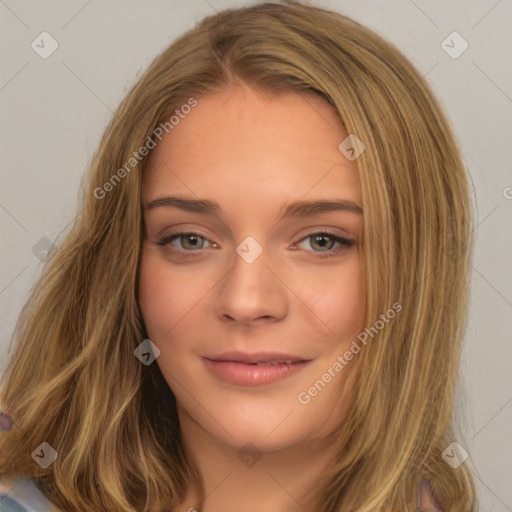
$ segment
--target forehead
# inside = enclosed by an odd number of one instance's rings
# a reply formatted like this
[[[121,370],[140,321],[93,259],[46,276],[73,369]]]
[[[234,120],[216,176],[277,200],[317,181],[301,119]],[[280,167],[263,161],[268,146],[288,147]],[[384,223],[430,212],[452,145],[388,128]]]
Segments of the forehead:
[[[241,205],[259,201],[261,207],[268,203],[299,199],[309,195],[315,198],[341,197],[359,203],[359,188],[355,163],[347,160],[338,148],[346,135],[333,108],[327,101],[312,93],[264,93],[244,85],[231,85],[197,99],[197,105],[168,133],[151,153],[145,170],[144,191],[146,202],[166,193],[177,193],[210,198],[213,194],[218,203],[238,201]]]

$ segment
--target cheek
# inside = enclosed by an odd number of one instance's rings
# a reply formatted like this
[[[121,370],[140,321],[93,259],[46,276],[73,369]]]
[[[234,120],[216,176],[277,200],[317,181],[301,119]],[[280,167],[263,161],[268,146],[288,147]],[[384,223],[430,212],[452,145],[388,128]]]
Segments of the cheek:
[[[169,261],[158,247],[152,247],[147,241],[142,250],[139,274],[139,287],[138,294],[140,307],[149,337],[158,342],[170,341],[173,334],[188,325],[188,330],[192,322],[194,330],[200,326],[200,322],[193,322],[194,317],[204,312],[205,297],[211,293],[222,277],[222,269],[204,266],[200,268],[194,265],[178,265]]]
[[[161,339],[186,313],[194,299],[194,293],[197,289],[183,273],[172,271],[171,265],[160,255],[150,248],[145,248],[142,252],[139,277],[139,303],[146,327],[150,338]]]
[[[305,305],[311,310],[319,321],[319,327],[329,328],[329,334],[335,334],[337,339],[350,337],[359,331],[362,323],[364,307],[363,300],[363,288],[362,277],[359,262],[355,261],[351,264],[333,270],[334,267],[321,272],[311,273],[304,273],[297,281],[297,294]]]

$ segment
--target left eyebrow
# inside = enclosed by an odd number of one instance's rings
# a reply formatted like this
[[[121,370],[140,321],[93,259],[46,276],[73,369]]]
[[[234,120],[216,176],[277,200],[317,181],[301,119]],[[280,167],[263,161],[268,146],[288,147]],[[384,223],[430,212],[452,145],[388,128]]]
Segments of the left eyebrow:
[[[362,207],[358,204],[348,200],[342,199],[337,200],[309,201],[295,201],[287,205],[281,209],[282,215],[280,220],[289,217],[303,217],[333,211],[344,211],[353,212],[362,216],[363,211]]]

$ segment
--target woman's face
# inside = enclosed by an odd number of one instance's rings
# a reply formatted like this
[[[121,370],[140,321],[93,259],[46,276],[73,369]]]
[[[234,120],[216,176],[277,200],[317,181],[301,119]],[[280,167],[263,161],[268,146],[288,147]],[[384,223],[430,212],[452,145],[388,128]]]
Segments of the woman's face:
[[[345,382],[354,361],[336,372],[338,356],[343,356],[360,330],[363,313],[361,264],[357,244],[362,234],[362,216],[358,210],[360,195],[355,163],[346,159],[337,146],[347,137],[329,104],[316,95],[292,93],[264,96],[247,87],[233,85],[201,98],[152,151],[144,177],[145,223],[147,235],[142,250],[139,300],[149,338],[161,350],[156,362],[176,397],[182,428],[192,427],[236,448],[251,442],[263,451],[293,446],[305,440],[325,438],[343,419],[349,397]]]

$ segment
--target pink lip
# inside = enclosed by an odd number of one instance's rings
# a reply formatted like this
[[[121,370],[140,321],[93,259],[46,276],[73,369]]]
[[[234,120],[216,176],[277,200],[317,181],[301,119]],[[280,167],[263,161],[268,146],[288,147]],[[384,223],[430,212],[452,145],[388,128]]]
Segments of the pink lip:
[[[223,380],[234,385],[251,386],[258,386],[273,383],[281,380],[299,371],[311,361],[307,360],[289,354],[275,353],[267,353],[245,354],[236,352],[222,354],[217,356],[205,357],[202,358],[208,368]],[[279,361],[278,363],[272,364],[265,364],[259,365],[254,363],[265,363],[270,361]]]

